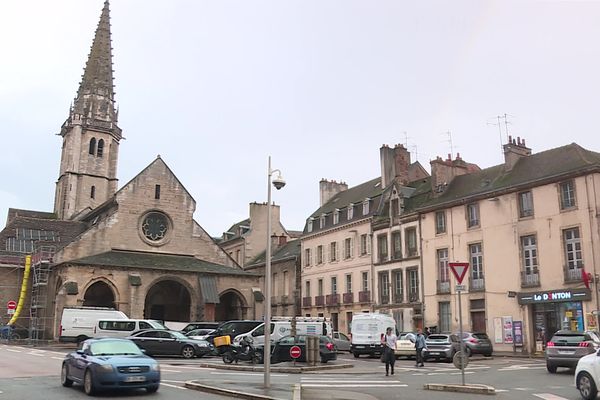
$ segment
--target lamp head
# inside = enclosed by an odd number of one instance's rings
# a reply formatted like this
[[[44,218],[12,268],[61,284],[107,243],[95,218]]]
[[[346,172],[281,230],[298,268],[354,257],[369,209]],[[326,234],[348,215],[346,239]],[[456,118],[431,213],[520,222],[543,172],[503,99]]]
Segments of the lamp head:
[[[274,187],[278,190],[279,190],[285,186],[286,184],[286,183],[282,176],[279,174],[277,177],[272,180],[272,183]]]

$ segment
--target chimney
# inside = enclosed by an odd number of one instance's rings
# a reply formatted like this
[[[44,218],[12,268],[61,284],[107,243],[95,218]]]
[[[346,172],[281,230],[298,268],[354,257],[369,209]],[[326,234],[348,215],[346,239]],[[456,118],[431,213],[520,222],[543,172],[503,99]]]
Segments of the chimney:
[[[275,235],[277,234],[272,234],[271,237],[271,246],[272,252],[276,250],[287,243],[287,238],[283,233],[281,236]]]
[[[504,154],[505,160],[505,170],[510,171],[514,166],[520,158],[531,155],[532,153],[531,149],[527,147],[526,148],[525,139],[521,140],[518,136],[516,140],[509,136],[507,144],[503,145]]]
[[[431,169],[431,178],[432,188],[434,196],[439,196],[444,192],[446,188],[456,176],[459,176],[480,170],[478,166],[474,164],[466,163],[458,153],[454,161],[449,153],[448,158],[445,160],[438,156],[435,160],[430,161]]]
[[[339,193],[348,189],[348,185],[344,182],[336,182],[335,180],[329,181],[325,179],[321,179],[319,183],[320,197],[320,206],[324,205],[336,195]]]
[[[409,181],[409,176],[408,171],[411,163],[410,158],[410,152],[401,144],[396,144],[393,149],[387,145],[383,145],[380,149],[381,174],[382,188],[389,186],[394,180],[403,185],[407,185]]]
[[[249,204],[249,209],[250,227],[256,231],[266,231],[267,219],[267,212],[268,210],[267,203],[261,203],[253,202]],[[280,226],[280,205],[272,204],[271,210],[272,222],[272,226],[276,228]],[[266,246],[263,240],[263,245]]]

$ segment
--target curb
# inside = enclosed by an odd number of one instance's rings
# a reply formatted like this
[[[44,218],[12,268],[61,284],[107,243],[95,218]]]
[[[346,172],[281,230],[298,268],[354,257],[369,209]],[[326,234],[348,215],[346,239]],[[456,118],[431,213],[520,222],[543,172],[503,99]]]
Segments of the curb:
[[[299,383],[295,384],[294,383],[294,388],[293,393],[292,400],[301,400],[302,397],[301,392],[301,384]]]
[[[453,392],[470,393],[476,394],[495,395],[496,393],[495,388],[493,387],[481,384],[460,385],[456,384],[425,384],[424,389],[428,390]]]
[[[354,364],[339,364],[337,365],[309,366],[303,367],[271,367],[269,371],[284,373],[294,373],[299,374],[305,372],[309,372],[329,370],[354,368]],[[203,368],[210,368],[227,370],[259,372],[264,372],[264,367],[237,365],[214,364],[206,363],[194,364]],[[176,363],[171,365],[177,365]]]
[[[228,389],[211,386],[202,384],[192,381],[185,382],[185,387],[189,389],[205,392],[211,393],[215,394],[226,395],[230,397],[246,399],[251,400],[280,400],[280,399],[264,395],[244,392]],[[299,400],[300,400],[300,396],[296,399],[296,391],[294,387],[294,400]]]

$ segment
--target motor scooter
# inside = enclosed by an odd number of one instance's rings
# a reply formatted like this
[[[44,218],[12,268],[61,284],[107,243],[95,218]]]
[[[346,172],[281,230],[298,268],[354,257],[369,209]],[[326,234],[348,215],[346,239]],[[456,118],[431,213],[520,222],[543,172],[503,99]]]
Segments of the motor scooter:
[[[222,354],[222,356],[224,363],[230,364],[234,362],[238,364],[238,361],[250,361],[254,364],[262,363],[262,356],[261,352],[254,347],[252,338],[248,337],[240,341],[239,345],[233,344],[228,346],[228,347]]]

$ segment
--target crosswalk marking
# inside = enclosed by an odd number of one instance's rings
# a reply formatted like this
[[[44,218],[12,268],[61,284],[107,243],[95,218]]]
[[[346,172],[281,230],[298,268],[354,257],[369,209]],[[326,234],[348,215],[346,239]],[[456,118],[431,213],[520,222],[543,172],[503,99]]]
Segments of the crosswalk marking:
[[[532,395],[545,400],[567,400],[566,398],[552,394],[548,393],[541,393],[539,394],[534,394]]]
[[[372,381],[366,381],[346,380],[348,381],[340,380],[334,380],[336,381],[328,380],[319,380],[305,379],[301,379],[302,384],[307,383],[315,384],[318,383],[340,383],[338,384],[345,383],[353,384],[354,383],[358,384],[373,383],[400,383],[401,381],[388,380]]]
[[[335,384],[331,383],[325,384],[320,384],[302,383],[302,387],[313,388],[325,388],[329,387],[338,388],[368,388],[385,387],[389,388],[390,387],[407,387],[407,384],[396,384],[392,383],[382,384]]]

